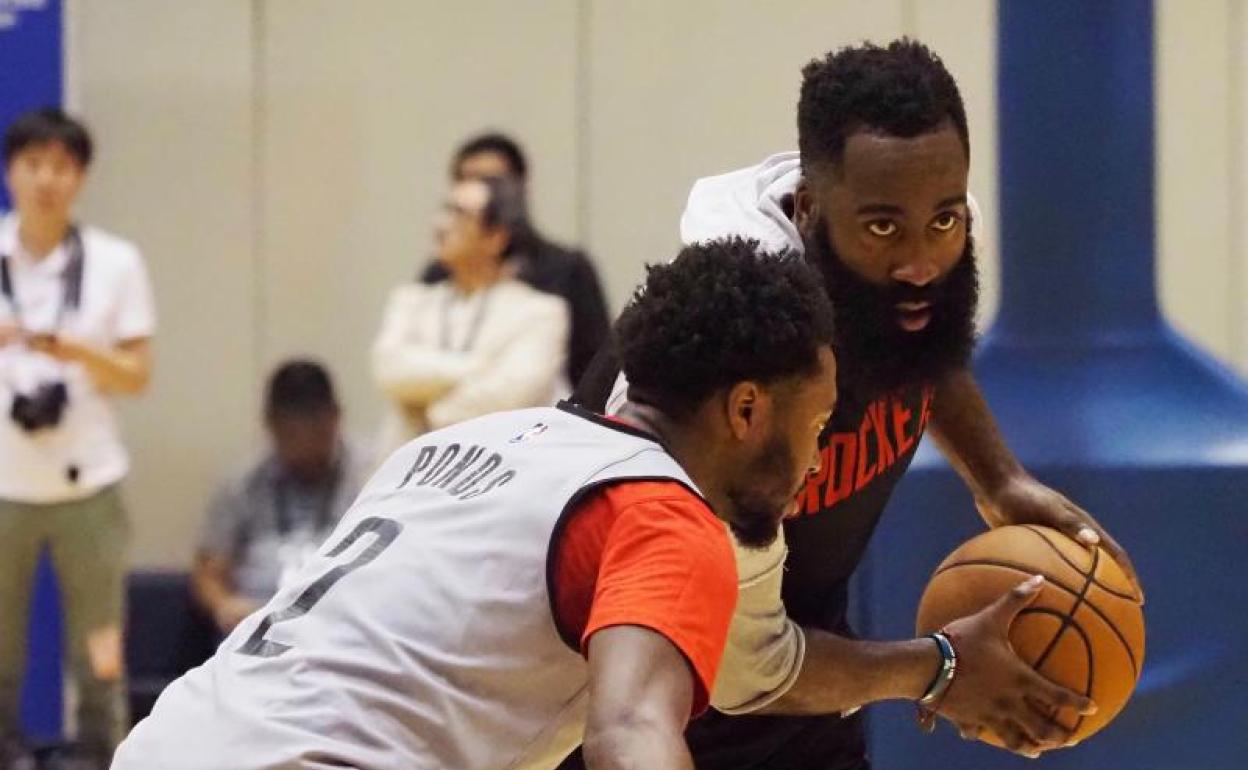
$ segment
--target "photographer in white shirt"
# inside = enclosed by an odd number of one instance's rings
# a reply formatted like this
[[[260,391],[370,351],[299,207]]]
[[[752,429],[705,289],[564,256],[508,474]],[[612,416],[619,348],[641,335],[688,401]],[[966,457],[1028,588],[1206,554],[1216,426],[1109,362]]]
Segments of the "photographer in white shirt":
[[[117,488],[130,465],[109,398],[144,391],[150,374],[149,343],[155,324],[150,284],[140,254],[132,244],[96,228],[76,224],[71,214],[92,158],[92,141],[84,126],[55,107],[22,114],[6,131],[3,146],[6,183],[15,207],[0,223],[0,630],[0,760],[18,761],[24,754],[17,707],[24,673],[26,629],[36,562],[46,546],[58,576],[64,605],[68,667],[78,691],[78,746],[82,754],[104,766],[126,727],[122,645],[124,561],[128,527]]]

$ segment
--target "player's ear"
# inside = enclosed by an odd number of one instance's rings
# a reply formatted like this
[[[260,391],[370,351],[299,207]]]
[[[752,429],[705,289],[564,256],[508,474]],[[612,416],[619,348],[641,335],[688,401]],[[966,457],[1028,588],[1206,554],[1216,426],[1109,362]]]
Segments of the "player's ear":
[[[746,381],[735,384],[728,392],[726,400],[726,414],[730,429],[734,437],[740,440],[747,440],[751,434],[760,430],[765,419],[769,401],[765,392],[758,383]]]
[[[818,220],[817,204],[811,187],[806,178],[802,177],[799,181],[794,193],[794,223],[800,232],[807,233],[810,225]]]

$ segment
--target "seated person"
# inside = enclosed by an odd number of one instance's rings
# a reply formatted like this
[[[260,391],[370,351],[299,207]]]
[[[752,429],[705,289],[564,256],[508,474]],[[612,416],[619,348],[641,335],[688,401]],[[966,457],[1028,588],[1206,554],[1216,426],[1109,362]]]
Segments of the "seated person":
[[[509,277],[508,260],[513,251],[517,229],[525,217],[522,189],[507,180],[492,178],[459,182],[452,187],[436,229],[437,256],[450,273],[450,280],[434,285],[410,283],[393,291],[373,351],[374,380],[394,405],[379,446],[382,457],[418,435],[492,412],[551,404],[567,386],[562,376],[569,322],[566,302]]]
[[[262,458],[219,489],[208,511],[192,577],[192,592],[223,634],[229,632],[238,622],[271,598],[285,578],[322,542],[357,496],[368,470],[366,453],[351,448],[340,434],[340,410],[328,372],[319,363],[297,360],[285,363],[273,373],[267,388],[265,422],[272,447]]]

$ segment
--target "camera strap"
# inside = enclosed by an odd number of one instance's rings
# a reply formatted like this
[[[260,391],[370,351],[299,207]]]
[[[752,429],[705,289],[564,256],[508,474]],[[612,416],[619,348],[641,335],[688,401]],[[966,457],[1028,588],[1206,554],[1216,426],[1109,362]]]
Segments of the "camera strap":
[[[494,285],[479,290],[474,315],[470,321],[466,332],[456,352],[467,352],[472,350],[480,333],[485,317],[488,312]],[[452,305],[455,300],[455,290],[451,289],[446,296],[441,308],[439,343],[441,349],[449,351],[456,350],[452,344]]]
[[[81,302],[85,256],[81,235],[77,226],[71,224],[67,232],[64,242],[67,252],[67,262],[61,274],[62,284],[62,298],[55,317],[53,332],[59,332],[67,312],[79,310]],[[22,318],[22,311],[16,293],[10,255],[0,253],[0,295],[8,302],[17,325],[24,330],[28,330]]]
[[[333,514],[333,510],[342,481],[343,472],[342,465],[344,459],[340,456],[335,459],[330,477],[324,482],[319,496],[315,520],[313,522],[314,531],[319,534],[326,533]],[[292,481],[283,474],[277,479],[273,493],[278,533],[284,538],[292,533],[297,523],[292,513],[288,486]]]

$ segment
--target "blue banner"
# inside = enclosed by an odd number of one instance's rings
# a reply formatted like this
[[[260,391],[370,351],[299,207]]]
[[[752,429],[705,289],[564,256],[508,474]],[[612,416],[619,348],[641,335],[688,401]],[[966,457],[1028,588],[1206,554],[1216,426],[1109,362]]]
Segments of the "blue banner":
[[[6,129],[18,115],[33,108],[63,104],[63,21],[61,0],[0,0],[0,130]],[[54,576],[45,554],[40,564],[30,613],[29,658],[22,707],[24,727],[32,738],[54,738],[60,735],[62,727],[62,628],[58,596]],[[10,207],[8,190],[0,184],[0,211]],[[22,633],[23,629],[3,628],[0,633]]]

